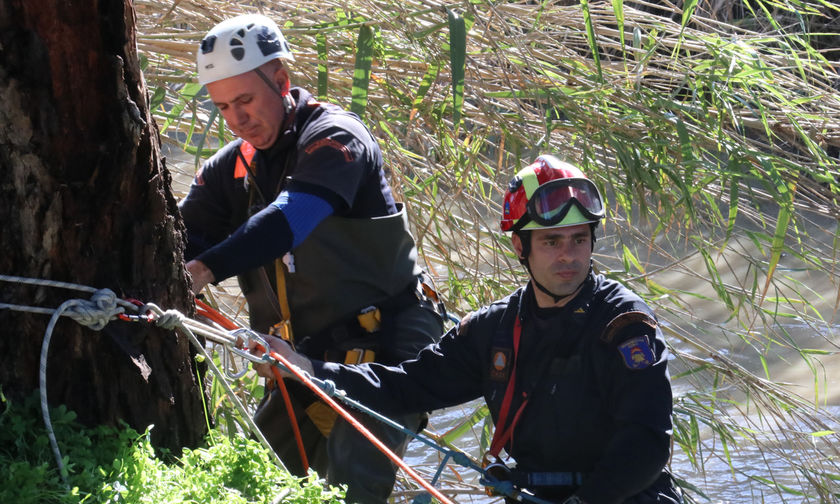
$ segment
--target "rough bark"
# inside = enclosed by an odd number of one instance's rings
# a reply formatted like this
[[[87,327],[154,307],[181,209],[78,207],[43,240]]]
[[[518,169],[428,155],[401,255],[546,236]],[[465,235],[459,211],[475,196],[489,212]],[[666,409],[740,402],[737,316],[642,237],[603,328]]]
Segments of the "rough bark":
[[[182,225],[170,187],[170,176],[159,153],[159,134],[149,112],[147,94],[136,53],[134,9],[128,0],[0,0],[0,269],[0,274],[66,281],[114,291],[119,297],[130,297],[186,312],[192,301],[183,264]],[[205,424],[189,342],[173,333],[136,323],[113,322],[100,332],[87,329],[66,318],[58,324],[50,345],[47,373],[49,403],[68,405],[87,424],[114,424],[121,418],[140,431],[153,423],[152,442],[170,448],[195,445],[203,437]],[[21,397],[38,388],[38,356],[48,317],[0,309],[0,386],[7,397]],[[0,281],[0,302],[53,307],[70,298],[90,299],[89,294],[51,288],[36,288]]]

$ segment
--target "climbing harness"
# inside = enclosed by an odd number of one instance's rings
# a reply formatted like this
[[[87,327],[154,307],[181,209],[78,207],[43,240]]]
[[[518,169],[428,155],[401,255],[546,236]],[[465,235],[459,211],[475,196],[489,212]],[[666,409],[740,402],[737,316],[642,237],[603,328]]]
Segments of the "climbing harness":
[[[497,495],[504,495],[519,502],[532,502],[536,504],[550,504],[544,500],[514,488],[511,482],[498,479],[491,471],[487,471],[462,451],[441,446],[430,437],[413,431],[350,398],[331,381],[318,379],[294,366],[280,354],[271,350],[264,338],[252,330],[239,327],[207,304],[197,299],[197,313],[213,325],[188,318],[176,310],[164,310],[153,303],[142,303],[136,300],[119,299],[110,289],[96,289],[82,285],[12,276],[0,275],[0,281],[59,288],[71,289],[92,294],[91,300],[69,299],[55,309],[4,303],[0,302],[0,308],[26,312],[51,315],[42,344],[39,378],[42,412],[53,452],[64,484],[69,488],[68,477],[49,417],[46,393],[46,367],[49,344],[54,327],[61,316],[69,317],[94,330],[100,330],[113,320],[154,324],[166,330],[177,330],[187,335],[191,343],[204,358],[210,370],[222,384],[227,394],[251,431],[272,456],[276,464],[285,470],[285,467],[230,386],[227,380],[240,378],[247,370],[236,371],[232,365],[232,357],[236,356],[252,363],[271,364],[276,378],[282,383],[281,370],[293,375],[376,446],[384,454],[428,492],[415,497],[414,504],[427,504],[432,497],[445,504],[453,503],[434,486],[450,460],[480,473],[482,485],[495,488]],[[443,459],[432,480],[427,482],[340,405],[336,399],[415,439],[443,454]],[[224,371],[220,370],[196,335],[221,346],[220,357]],[[254,345],[257,352],[263,352],[261,357],[243,349]]]

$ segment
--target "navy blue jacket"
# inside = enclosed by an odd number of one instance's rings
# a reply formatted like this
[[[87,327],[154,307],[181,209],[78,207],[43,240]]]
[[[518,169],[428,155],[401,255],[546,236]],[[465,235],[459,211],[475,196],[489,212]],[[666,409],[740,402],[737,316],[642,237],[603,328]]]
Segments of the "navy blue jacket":
[[[523,326],[517,369],[517,398],[527,391],[529,399],[506,450],[516,462],[517,469],[528,472],[580,472],[588,475],[576,493],[590,504],[621,502],[653,485],[661,475],[670,453],[672,395],[667,367],[668,350],[651,311],[639,297],[615,281],[591,273],[580,293],[563,308],[537,309],[530,285],[476,312],[444,336],[441,341],[422,350],[416,359],[392,368],[380,365],[346,366],[330,363],[314,362],[316,376],[334,381],[353,398],[388,415],[448,407],[484,397],[496,422],[510,373],[511,361],[500,367],[499,353],[511,355],[514,318],[520,316]],[[513,411],[520,405],[517,399],[512,406]]]
[[[383,167],[383,160],[378,143],[357,115],[343,110],[336,105],[320,103],[302,88],[292,88],[291,93],[296,101],[293,121],[269,149],[257,150],[252,163],[258,190],[251,188],[249,178],[235,170],[242,139],[232,141],[207,160],[195,177],[187,196],[179,205],[187,230],[186,260],[198,258],[212,270],[218,281],[246,270],[239,249],[230,246],[222,247],[217,246],[259,211],[272,202],[283,189],[313,194],[328,202],[333,208],[333,215],[352,218],[366,218],[394,214],[397,210]],[[256,221],[246,224],[260,233],[255,242],[260,246],[248,251],[248,257],[259,266],[283,255],[291,246],[290,230],[286,221],[281,219],[278,225],[260,227]],[[284,250],[269,246],[282,240]]]

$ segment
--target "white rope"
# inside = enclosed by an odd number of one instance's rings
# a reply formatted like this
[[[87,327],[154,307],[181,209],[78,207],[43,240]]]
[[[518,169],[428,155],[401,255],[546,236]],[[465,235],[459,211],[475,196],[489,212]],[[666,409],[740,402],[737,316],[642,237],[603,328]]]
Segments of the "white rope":
[[[41,347],[39,366],[39,389],[41,410],[51,447],[64,485],[69,489],[68,477],[50,418],[47,396],[47,366],[49,347],[54,329],[61,316],[66,316],[85,326],[98,331],[105,327],[110,320],[125,312],[126,307],[137,308],[127,301],[121,300],[109,289],[97,289],[87,286],[63,282],[5,275],[0,275],[0,281],[59,288],[71,289],[84,292],[92,293],[91,300],[73,299],[65,301],[56,309],[0,303],[0,309],[52,315],[47,327]]]
[[[132,303],[118,298],[111,289],[98,289],[78,284],[6,275],[0,275],[0,281],[47,287],[70,289],[93,294],[90,300],[72,299],[65,301],[57,309],[5,303],[0,303],[0,309],[51,315],[42,343],[39,365],[39,383],[42,414],[50,442],[63,483],[69,489],[68,477],[50,418],[47,397],[47,364],[49,347],[54,329],[60,317],[66,316],[85,326],[97,331],[103,329],[109,322],[129,309],[141,313],[151,313],[155,315],[154,323],[165,330],[179,330],[187,335],[193,345],[203,356],[211,371],[223,385],[228,396],[245,421],[250,430],[273,457],[278,466],[286,470],[282,461],[271,446],[225,378],[223,373],[215,364],[203,345],[194,334],[197,333],[209,340],[224,346],[223,352],[233,352],[238,339],[236,333],[230,333],[188,318],[177,310],[164,310],[151,303],[139,307]],[[263,362],[260,358],[243,351],[234,352],[252,362]]]
[[[236,337],[229,333],[221,331],[210,326],[188,318],[176,310],[163,310],[153,303],[149,303],[144,306],[159,317],[154,322],[165,329],[177,329],[186,334],[195,348],[204,356],[209,368],[223,386],[229,398],[244,420],[250,430],[273,457],[279,467],[288,472],[282,461],[265,437],[261,430],[257,427],[252,418],[219,369],[216,365],[204,346],[196,337],[193,329],[200,334],[210,340],[224,345],[226,350],[230,350],[236,343]]]
[[[94,292],[90,301],[79,299],[71,299],[64,302],[53,313],[47,328],[42,342],[39,365],[39,388],[42,414],[51,446],[65,487],[69,488],[68,474],[63,462],[51,422],[48,406],[47,395],[47,366],[49,346],[54,328],[61,316],[69,316],[81,324],[98,331],[105,327],[110,320],[126,310],[122,307],[118,307],[115,294],[108,289],[102,289]]]

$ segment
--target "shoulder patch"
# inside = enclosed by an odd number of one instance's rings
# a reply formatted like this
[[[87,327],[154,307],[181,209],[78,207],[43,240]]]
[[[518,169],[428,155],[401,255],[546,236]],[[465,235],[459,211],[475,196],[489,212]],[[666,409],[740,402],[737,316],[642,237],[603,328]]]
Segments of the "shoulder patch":
[[[489,376],[492,381],[506,382],[509,379],[512,349],[508,348],[493,347],[491,350],[492,355]]]
[[[638,336],[629,339],[617,346],[617,348],[622,357],[625,364],[630,370],[637,370],[646,368],[654,363],[655,358],[647,337],[645,336]]]
[[[619,332],[626,327],[633,324],[640,323],[644,324],[655,330],[658,325],[655,319],[647,313],[640,311],[630,311],[622,313],[612,319],[605,328],[601,336],[601,340],[607,343],[612,343]]]
[[[338,151],[342,154],[346,162],[350,163],[354,160],[353,156],[347,146],[332,138],[321,138],[307,145],[304,150],[306,153],[311,155],[314,151],[318,150],[324,147],[330,148]]]

